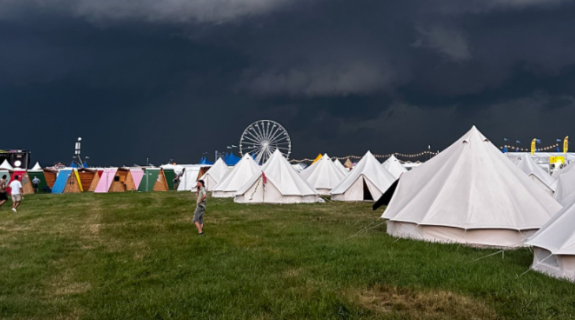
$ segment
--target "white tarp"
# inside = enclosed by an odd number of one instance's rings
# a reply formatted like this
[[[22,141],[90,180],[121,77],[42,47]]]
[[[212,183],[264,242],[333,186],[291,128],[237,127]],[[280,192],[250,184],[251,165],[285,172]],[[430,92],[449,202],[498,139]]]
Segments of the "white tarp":
[[[234,202],[241,203],[276,203],[280,204],[291,203],[311,203],[318,202],[319,198],[317,191],[306,182],[289,163],[277,149],[261,169],[261,171],[252,176],[237,192],[234,198]]]
[[[230,170],[226,163],[220,157],[215,163],[205,174],[201,179],[204,181],[206,190],[211,191],[230,171]]]
[[[547,193],[552,196],[555,190],[551,186],[554,180],[547,172],[532,159],[530,155],[522,155],[524,156],[514,158],[518,160],[514,163],[526,174],[540,187]]]
[[[346,175],[333,163],[327,154],[324,154],[320,159],[300,173],[300,176],[305,180],[322,195],[329,195],[332,188],[341,182]]]
[[[383,167],[388,171],[397,179],[404,173],[408,171],[394,155],[391,155],[387,160],[382,163]]]
[[[561,278],[567,278],[573,282],[575,279],[575,228],[575,202],[573,201],[567,205],[552,218],[536,233],[526,242],[526,245],[534,246],[534,259],[531,268],[535,270]]]
[[[561,205],[536,185],[516,166],[511,162],[487,139],[474,127],[448,148],[413,171],[404,173],[382,218],[387,219],[388,233],[395,236],[438,242],[455,242],[478,246],[511,247],[521,246],[525,238],[536,231],[561,209]]]
[[[212,191],[212,197],[234,197],[235,193],[251,178],[261,170],[259,165],[258,165],[250,154],[246,153],[240,161],[235,165],[233,169]]]
[[[369,150],[360,161],[355,166],[347,176],[336,186],[331,190],[331,199],[338,201],[354,201],[375,200],[379,199],[384,192],[393,184],[396,179],[380,164]]]
[[[183,165],[173,164],[164,164],[166,165],[162,165],[159,167],[165,170],[168,169],[172,169],[176,175],[180,175],[184,168],[184,166]]]

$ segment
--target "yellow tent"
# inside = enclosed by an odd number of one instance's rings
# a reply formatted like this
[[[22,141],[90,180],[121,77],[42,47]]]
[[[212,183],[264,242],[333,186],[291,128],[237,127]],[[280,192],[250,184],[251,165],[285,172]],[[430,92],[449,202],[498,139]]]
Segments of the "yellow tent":
[[[322,154],[318,154],[318,155],[312,163],[313,164],[320,160],[322,158]]]

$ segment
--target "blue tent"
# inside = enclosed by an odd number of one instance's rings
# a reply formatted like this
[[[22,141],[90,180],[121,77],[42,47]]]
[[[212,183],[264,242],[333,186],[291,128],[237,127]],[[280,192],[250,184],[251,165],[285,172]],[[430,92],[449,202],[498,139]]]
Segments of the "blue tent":
[[[215,163],[208,161],[206,157],[202,157],[199,164],[204,165],[212,165]]]
[[[225,163],[229,166],[233,166],[237,164],[241,159],[241,158],[237,156],[230,152],[230,154],[226,154],[223,159]]]
[[[69,167],[74,168],[78,168],[78,165],[74,162],[73,161]]]
[[[64,190],[67,182],[69,178],[72,173],[72,170],[67,169],[69,170],[62,170],[60,171],[54,184],[52,189],[52,193],[57,194],[62,194]]]
[[[82,165],[83,168],[88,168],[88,165],[85,161]]]

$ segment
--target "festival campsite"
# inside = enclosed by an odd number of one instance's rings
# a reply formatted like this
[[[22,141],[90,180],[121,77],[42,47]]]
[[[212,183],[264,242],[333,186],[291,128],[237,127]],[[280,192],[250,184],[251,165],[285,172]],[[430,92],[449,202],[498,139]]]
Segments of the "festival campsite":
[[[230,320],[248,309],[271,314],[286,312],[295,319],[339,314],[342,307],[351,318],[418,318],[425,313],[431,319],[498,319],[500,315],[511,318],[542,318],[557,314],[561,319],[575,309],[565,294],[573,288],[575,276],[570,240],[575,234],[569,227],[575,201],[570,175],[574,164],[566,164],[551,172],[545,169],[537,154],[506,155],[474,126],[449,147],[419,164],[400,160],[401,154],[381,155],[367,152],[352,163],[349,156],[335,158],[323,153],[304,164],[291,162],[279,148],[262,159],[247,152],[240,158],[227,154],[221,158],[208,165],[205,157],[199,164],[97,168],[43,168],[38,164],[28,171],[6,166],[0,171],[13,179],[17,174],[25,187],[26,205],[19,214],[0,218],[0,226],[18,224],[31,231],[21,232],[3,231],[7,242],[28,250],[4,251],[0,263],[6,264],[17,258],[42,284],[63,272],[70,273],[56,284],[28,292],[26,314],[33,319],[46,312],[67,315],[78,307],[101,317],[119,317],[126,313],[149,315],[148,311],[136,311],[123,304],[107,311],[99,306],[132,296],[134,306],[141,308],[153,301],[185,311],[191,305]],[[194,200],[198,180],[206,182],[210,223],[207,237],[192,238],[189,203]],[[202,307],[193,299],[203,290],[219,292],[208,307]],[[17,310],[24,305],[14,294],[7,294],[5,310]],[[6,279],[24,277],[24,268],[2,269]],[[226,280],[198,289],[213,271]],[[45,296],[55,285],[75,293]],[[519,308],[513,301],[524,299],[537,310]],[[41,194],[35,195],[31,181],[38,177]],[[21,284],[3,280],[5,286],[24,289]],[[56,263],[54,258],[66,264],[45,269],[40,266]],[[538,291],[537,299],[532,299],[526,288]],[[242,303],[225,307],[229,298]],[[39,244],[52,252],[42,256]],[[133,284],[133,289],[126,289],[125,280]],[[279,304],[263,308],[270,300]],[[84,298],[97,304],[85,304]]]

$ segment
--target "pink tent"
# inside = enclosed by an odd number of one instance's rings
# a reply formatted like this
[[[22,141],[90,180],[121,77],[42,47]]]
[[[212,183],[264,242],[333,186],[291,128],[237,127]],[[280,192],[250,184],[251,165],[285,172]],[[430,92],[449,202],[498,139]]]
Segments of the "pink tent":
[[[111,185],[114,180],[117,170],[117,168],[112,168],[110,169],[104,169],[97,186],[94,192],[97,193],[108,193],[109,190]]]
[[[130,169],[130,170],[134,184],[135,184],[135,189],[138,190],[140,184],[143,177],[144,173],[142,169]]]

